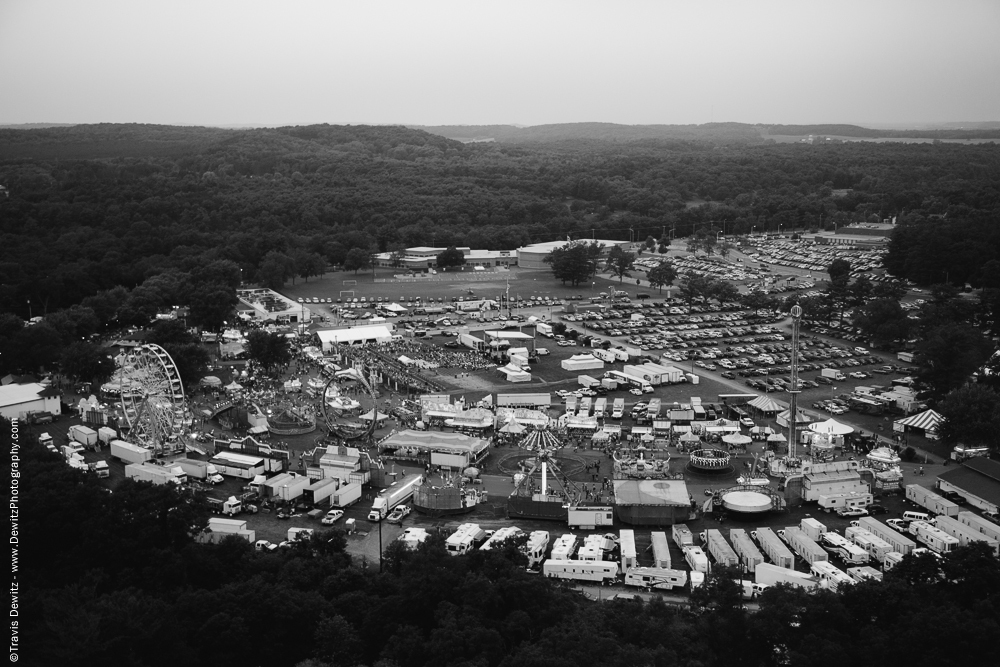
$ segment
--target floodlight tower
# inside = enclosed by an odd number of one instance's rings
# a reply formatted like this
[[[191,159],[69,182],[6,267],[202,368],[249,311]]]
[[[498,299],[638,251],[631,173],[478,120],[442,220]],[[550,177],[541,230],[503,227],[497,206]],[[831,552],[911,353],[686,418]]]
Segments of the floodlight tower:
[[[792,327],[791,379],[789,409],[789,458],[795,458],[797,416],[797,396],[801,391],[798,384],[798,349],[800,320],[803,310],[797,303],[791,307]]]

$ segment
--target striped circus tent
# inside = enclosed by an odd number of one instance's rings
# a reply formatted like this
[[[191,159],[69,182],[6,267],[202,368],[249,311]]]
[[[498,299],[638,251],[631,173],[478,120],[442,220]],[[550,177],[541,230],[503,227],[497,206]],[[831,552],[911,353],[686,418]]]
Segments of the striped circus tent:
[[[904,432],[907,430],[918,430],[927,433],[934,433],[940,424],[944,421],[944,417],[932,409],[929,409],[923,412],[894,422],[893,430],[897,432]]]

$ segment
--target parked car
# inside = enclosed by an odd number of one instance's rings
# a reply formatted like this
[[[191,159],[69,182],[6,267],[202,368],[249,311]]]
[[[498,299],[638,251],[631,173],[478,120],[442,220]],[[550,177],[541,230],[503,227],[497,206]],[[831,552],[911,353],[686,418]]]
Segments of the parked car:
[[[837,511],[838,516],[843,517],[854,517],[867,516],[869,513],[867,509],[861,508],[842,508]]]
[[[876,504],[872,504],[866,508],[869,514],[873,516],[880,514],[884,514],[888,512],[887,508],[881,505]]]
[[[339,509],[332,509],[325,515],[321,521],[321,525],[332,525],[344,515],[344,511]]]

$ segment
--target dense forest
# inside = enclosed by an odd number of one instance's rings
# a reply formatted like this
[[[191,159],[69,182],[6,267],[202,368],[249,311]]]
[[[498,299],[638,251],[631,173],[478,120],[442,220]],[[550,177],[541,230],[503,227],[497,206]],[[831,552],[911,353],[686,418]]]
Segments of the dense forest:
[[[600,132],[561,133],[560,140],[465,144],[419,130],[393,126],[312,126],[254,130],[110,124],[0,131],[0,241],[6,251],[0,265],[0,308],[24,318],[68,306],[120,284],[131,289],[150,277],[172,269],[188,274],[213,262],[233,262],[246,280],[286,280],[315,274],[317,262],[341,266],[350,250],[381,251],[416,245],[515,248],[525,243],[570,238],[685,237],[709,223],[731,234],[782,228],[816,229],[893,216],[914,226],[929,221],[993,220],[1000,206],[1000,153],[995,145],[912,144],[769,145],[751,140],[746,127],[726,123],[679,129],[667,140],[611,125],[607,134],[625,138],[604,141]],[[978,243],[976,261],[996,252],[991,236],[987,249]]]
[[[445,554],[442,536],[435,536],[414,553],[389,545],[382,565],[356,562],[345,553],[346,538],[338,530],[321,532],[300,547],[264,554],[235,539],[218,544],[196,544],[192,536],[208,521],[203,501],[162,487],[128,482],[109,495],[94,477],[70,469],[60,457],[31,442],[21,452],[21,602],[19,624],[23,657],[38,665],[235,666],[258,665],[421,667],[551,667],[669,665],[956,665],[982,664],[1000,640],[1000,562],[986,550],[962,547],[940,562],[934,556],[910,557],[887,574],[885,582],[858,584],[838,594],[775,588],[758,597],[759,610],[744,610],[739,589],[721,569],[692,597],[690,608],[622,600],[596,602],[569,587],[524,571],[525,562],[515,546],[456,558]]]

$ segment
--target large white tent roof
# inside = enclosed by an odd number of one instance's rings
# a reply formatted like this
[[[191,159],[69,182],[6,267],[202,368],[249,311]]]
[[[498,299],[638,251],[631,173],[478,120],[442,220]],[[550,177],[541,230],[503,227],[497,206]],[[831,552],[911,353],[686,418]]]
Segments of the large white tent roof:
[[[321,330],[316,332],[320,339],[325,344],[336,343],[352,343],[360,341],[368,341],[373,340],[379,342],[391,340],[391,333],[387,326],[383,325],[371,325],[341,329]]]
[[[517,331],[484,331],[485,335],[492,338],[509,339],[531,339],[534,337],[529,334]]]

